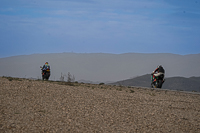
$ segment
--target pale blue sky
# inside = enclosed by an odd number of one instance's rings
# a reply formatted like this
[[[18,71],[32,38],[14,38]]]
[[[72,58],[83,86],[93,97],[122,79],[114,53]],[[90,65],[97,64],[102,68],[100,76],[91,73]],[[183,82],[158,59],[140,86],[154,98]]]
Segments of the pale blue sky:
[[[195,54],[200,53],[200,0],[0,0],[0,58],[19,55],[41,53],[60,53],[65,52],[88,53],[126,53],[130,52],[137,53],[171,53],[184,55],[187,54]]]

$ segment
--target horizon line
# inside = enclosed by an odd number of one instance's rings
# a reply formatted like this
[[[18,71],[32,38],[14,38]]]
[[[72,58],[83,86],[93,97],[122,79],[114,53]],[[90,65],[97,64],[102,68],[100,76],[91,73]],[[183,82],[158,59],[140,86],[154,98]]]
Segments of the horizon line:
[[[15,57],[20,56],[26,56],[35,55],[39,55],[54,54],[107,54],[118,55],[129,54],[167,54],[178,55],[182,56],[191,55],[196,55],[200,54],[200,53],[183,54],[171,53],[158,53],[160,52],[156,53],[152,52],[152,53],[151,52],[147,53],[146,52],[142,53],[143,52],[139,53],[141,52],[131,52],[117,53],[101,52],[75,52],[71,51],[73,52],[59,52],[61,53],[57,52],[55,52],[49,53],[51,52],[47,53],[38,53],[26,54],[22,54],[16,55],[6,56],[0,57],[0,59],[3,58]]]

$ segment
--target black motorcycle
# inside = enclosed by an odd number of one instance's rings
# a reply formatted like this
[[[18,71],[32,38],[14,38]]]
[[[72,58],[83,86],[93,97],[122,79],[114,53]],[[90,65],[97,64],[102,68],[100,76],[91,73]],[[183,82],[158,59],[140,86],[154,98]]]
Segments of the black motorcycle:
[[[40,67],[42,71],[42,80],[48,80],[50,76],[50,70]]]
[[[157,77],[155,75],[154,77],[152,73],[151,75],[151,87],[154,88],[162,88],[163,83],[165,82],[164,75],[163,74]]]

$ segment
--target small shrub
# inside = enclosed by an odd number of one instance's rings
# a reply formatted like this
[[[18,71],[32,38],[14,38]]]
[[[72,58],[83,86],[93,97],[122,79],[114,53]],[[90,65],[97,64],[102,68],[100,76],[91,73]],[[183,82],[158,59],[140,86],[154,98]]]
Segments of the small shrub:
[[[99,83],[99,85],[104,85],[106,83]]]
[[[72,76],[69,71],[68,74],[67,82],[70,82],[71,84],[72,80]]]
[[[118,88],[115,90],[122,91],[122,88]]]
[[[75,85],[71,82],[66,82],[65,85],[73,86]]]
[[[12,78],[6,78],[10,81],[12,81],[14,79]]]
[[[4,77],[3,75],[3,78],[5,78],[9,80],[10,81],[14,80],[18,81],[22,81],[22,79],[18,78],[8,77]]]
[[[135,91],[134,90],[130,90],[130,93],[134,93]]]

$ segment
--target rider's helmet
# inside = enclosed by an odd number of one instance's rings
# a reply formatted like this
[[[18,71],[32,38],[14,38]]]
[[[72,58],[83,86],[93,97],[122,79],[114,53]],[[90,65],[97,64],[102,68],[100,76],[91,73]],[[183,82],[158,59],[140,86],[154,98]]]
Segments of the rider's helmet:
[[[162,65],[158,65],[157,68],[162,67]]]

